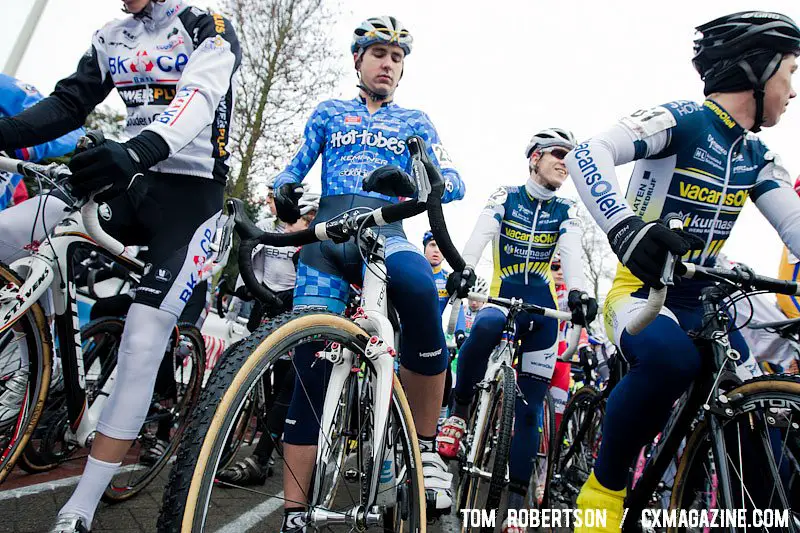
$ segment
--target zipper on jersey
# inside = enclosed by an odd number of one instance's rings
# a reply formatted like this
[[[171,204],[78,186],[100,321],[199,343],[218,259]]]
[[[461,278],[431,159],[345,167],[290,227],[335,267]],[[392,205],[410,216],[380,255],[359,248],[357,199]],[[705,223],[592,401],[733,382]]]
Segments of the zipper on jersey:
[[[736,146],[741,142],[744,136],[737,139],[731,146],[728,153],[725,175],[720,202],[718,206],[711,224],[705,247],[701,255],[700,265],[703,265],[708,257],[711,243],[713,239],[714,230],[721,211],[724,207],[727,189],[728,187],[732,170],[732,161]]]
[[[539,213],[541,209],[542,201],[537,199],[537,205],[529,235],[529,239],[524,269],[525,271],[525,285],[528,285],[528,275],[529,273],[528,268],[532,243],[537,225]]]

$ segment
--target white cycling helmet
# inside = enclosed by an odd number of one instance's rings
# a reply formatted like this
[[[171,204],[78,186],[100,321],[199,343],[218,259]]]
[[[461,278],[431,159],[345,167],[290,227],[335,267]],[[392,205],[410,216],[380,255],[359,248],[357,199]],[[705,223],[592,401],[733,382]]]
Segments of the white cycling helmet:
[[[351,53],[359,53],[371,45],[376,43],[391,44],[395,44],[401,47],[407,56],[411,53],[413,38],[409,32],[399,20],[391,16],[371,17],[364,21],[354,30],[351,47]]]
[[[320,196],[318,193],[304,192],[298,203],[300,210],[301,215],[305,215],[312,211],[317,211],[319,206]]]
[[[488,295],[489,291],[489,285],[487,280],[481,276],[477,276],[475,283],[470,292],[478,293],[484,295]]]
[[[570,131],[559,128],[548,128],[536,133],[531,139],[526,148],[526,158],[530,158],[533,152],[542,149],[557,146],[572,150],[577,144],[574,136]]]

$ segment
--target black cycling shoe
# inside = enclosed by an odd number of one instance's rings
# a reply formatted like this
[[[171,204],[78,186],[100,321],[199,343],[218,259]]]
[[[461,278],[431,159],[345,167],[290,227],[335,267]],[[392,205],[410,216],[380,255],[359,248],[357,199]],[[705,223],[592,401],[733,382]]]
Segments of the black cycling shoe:
[[[166,452],[166,451],[169,446],[169,442],[159,439],[154,439],[141,453],[139,459],[140,463],[147,466],[152,466],[156,464]]]
[[[244,459],[235,463],[234,465],[217,473],[216,481],[221,483],[241,486],[264,485],[268,474],[265,468],[260,465],[254,456],[249,456]]]

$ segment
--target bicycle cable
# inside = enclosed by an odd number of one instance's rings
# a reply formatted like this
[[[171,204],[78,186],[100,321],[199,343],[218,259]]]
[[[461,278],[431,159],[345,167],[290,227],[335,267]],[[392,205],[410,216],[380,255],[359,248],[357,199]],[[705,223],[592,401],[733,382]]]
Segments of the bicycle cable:
[[[365,225],[369,218],[367,217],[360,224],[356,231],[356,244],[359,251],[359,255],[366,268],[381,281],[387,284],[389,283],[388,271],[385,276],[380,272],[376,271],[368,260],[366,254],[360,245],[361,235],[366,229]],[[368,254],[371,255],[376,255],[376,250],[379,244],[377,238]]]

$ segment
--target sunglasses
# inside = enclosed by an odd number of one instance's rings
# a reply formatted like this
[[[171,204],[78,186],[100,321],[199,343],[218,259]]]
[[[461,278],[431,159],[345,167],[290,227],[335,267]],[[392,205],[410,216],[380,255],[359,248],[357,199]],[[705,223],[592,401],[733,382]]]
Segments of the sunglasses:
[[[561,269],[561,265],[559,264],[554,264],[556,263],[550,265],[551,272],[552,271],[556,272],[559,271]]]
[[[560,160],[562,160],[566,157],[569,152],[569,150],[563,148],[557,147],[543,149],[542,152],[551,154],[554,157]]]

